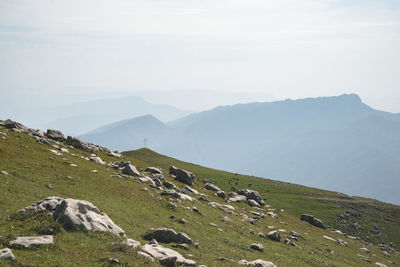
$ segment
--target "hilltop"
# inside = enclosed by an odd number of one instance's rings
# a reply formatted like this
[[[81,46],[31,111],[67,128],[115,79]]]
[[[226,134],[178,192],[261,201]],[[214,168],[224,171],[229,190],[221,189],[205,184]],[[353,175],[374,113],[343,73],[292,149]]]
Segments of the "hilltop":
[[[125,152],[121,155],[106,148],[71,137],[65,138],[60,132],[52,131],[45,133],[9,121],[0,125],[0,204],[0,250],[10,246],[16,260],[6,260],[1,263],[17,266],[90,266],[124,265],[153,266],[168,265],[184,261],[186,265],[229,266],[244,265],[251,266],[251,262],[258,259],[265,261],[264,266],[289,266],[364,266],[369,263],[396,266],[399,262],[399,255],[396,249],[400,244],[400,207],[364,198],[352,197],[339,193],[282,182],[212,169],[170,158],[146,149]],[[82,227],[75,229],[72,224],[59,220],[65,211],[64,205],[72,206],[77,202],[85,208],[74,211],[82,217],[92,216]],[[53,241],[41,246],[26,248],[11,244],[21,236],[40,236],[47,235]],[[299,219],[302,214],[311,214],[322,221],[327,229],[321,228]],[[44,211],[38,211],[32,204],[51,196],[54,205],[42,206]],[[176,254],[167,258],[149,250],[149,247]],[[161,237],[151,230],[162,227],[172,229]],[[94,222],[106,216],[113,222],[107,221],[108,229]],[[82,201],[90,201],[96,208]],[[105,213],[97,213],[97,209]]]

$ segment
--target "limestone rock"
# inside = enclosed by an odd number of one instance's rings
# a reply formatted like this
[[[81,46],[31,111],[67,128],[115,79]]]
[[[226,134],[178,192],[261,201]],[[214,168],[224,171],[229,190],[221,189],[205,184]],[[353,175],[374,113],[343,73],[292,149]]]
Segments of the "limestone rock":
[[[280,242],[281,238],[281,237],[278,231],[274,230],[270,232],[267,235],[268,238],[274,241],[276,241]]]
[[[258,192],[254,190],[246,189],[242,189],[237,192],[240,195],[244,195],[249,200],[251,199],[257,202],[261,206],[265,204]]]
[[[188,237],[185,233],[181,233],[181,232],[178,233],[171,229],[165,228],[157,228],[159,229],[152,230],[144,235],[143,238],[146,240],[150,240],[154,239],[158,241],[158,242],[169,243],[173,242],[174,243],[185,243],[190,244],[192,243],[192,239]]]
[[[68,136],[65,143],[75,148],[81,149],[91,153],[100,151],[99,147],[92,144],[90,144],[79,139],[79,138]]]
[[[271,262],[262,260],[260,259],[259,259],[252,261],[242,260],[238,262],[238,264],[243,266],[260,267],[276,267],[276,265]]]
[[[262,245],[263,244],[258,243],[254,243],[250,245],[250,248],[254,250],[261,251],[261,252],[265,250],[264,249]]]
[[[169,260],[170,262],[172,257],[176,257],[176,260],[174,264],[178,266],[196,266],[196,262],[192,260],[186,259],[179,253],[177,251],[155,244],[147,244],[143,246],[142,245],[142,250],[146,253],[152,257],[159,259],[162,262],[169,258],[168,262]]]
[[[50,129],[48,129],[46,133],[46,137],[53,140],[58,141],[64,141],[66,139],[64,135],[61,131]]]
[[[47,197],[44,199],[30,206],[24,208],[22,211],[25,210],[29,210],[42,211],[46,210],[52,212],[54,212],[56,208],[64,199],[59,197],[53,196],[49,197]]]
[[[5,248],[0,250],[0,260],[5,259],[10,259],[15,260],[15,257],[11,250],[12,249],[6,248]]]
[[[51,235],[46,235],[42,236],[31,236],[17,237],[17,239],[12,241],[10,241],[10,246],[23,246],[27,248],[31,246],[38,246],[54,244],[53,236]]]
[[[213,191],[221,191],[221,189],[217,186],[210,182],[207,182],[204,187],[205,189]]]
[[[70,199],[68,198],[61,202],[56,208],[53,214],[54,220],[59,223],[63,225],[67,229],[71,229],[71,230],[80,228],[88,230],[103,232],[110,232],[114,234],[122,236],[125,234],[123,230],[110,219],[107,214],[103,213],[95,206],[91,202],[83,200]]]
[[[319,219],[315,217],[312,215],[306,214],[304,214],[299,218],[303,221],[305,221],[312,225],[320,228],[325,229],[327,228],[323,222]]]
[[[154,174],[162,174],[161,170],[155,167],[148,167],[144,170],[147,172]]]
[[[252,207],[260,207],[260,206],[255,200],[251,199],[250,199],[246,202]]]
[[[141,247],[141,243],[138,241],[131,239],[128,238],[123,244],[127,245],[128,247],[136,249],[136,248],[140,248]]]
[[[93,161],[99,164],[104,165],[106,164],[102,159],[94,154],[92,154],[90,158],[89,157],[90,161]]]
[[[123,175],[124,174],[132,176],[140,176],[140,174],[137,170],[135,166],[131,164],[126,164],[122,171]]]
[[[192,185],[194,180],[195,176],[194,174],[188,171],[171,166],[170,169],[170,174],[171,172],[171,167],[173,171],[172,171],[175,176],[176,176],[176,180],[177,180],[188,185]]]
[[[216,193],[218,197],[222,198],[223,199],[227,198],[226,197],[226,193],[223,191],[221,190]]]
[[[239,195],[239,194],[235,192],[231,192],[229,195],[229,197],[228,201],[233,202],[240,202],[247,201],[247,197],[243,195]]]

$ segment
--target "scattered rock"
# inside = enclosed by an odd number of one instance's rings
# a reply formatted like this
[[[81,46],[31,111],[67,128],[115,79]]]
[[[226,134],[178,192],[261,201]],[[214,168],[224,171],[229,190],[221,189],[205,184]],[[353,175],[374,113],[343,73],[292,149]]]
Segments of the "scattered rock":
[[[386,267],[388,266],[379,262],[376,262],[375,265],[382,267]]]
[[[110,219],[107,214],[103,213],[95,206],[91,202],[83,200],[69,199],[69,198],[62,201],[56,208],[53,214],[55,221],[63,225],[67,229],[79,229],[77,228],[102,232],[110,232],[114,234],[122,236],[125,234],[123,230]]]
[[[370,250],[368,248],[364,247],[360,248],[359,250],[366,253],[370,253]]]
[[[192,260],[186,259],[180,254],[177,251],[154,244],[147,244],[143,246],[142,245],[142,250],[146,253],[152,257],[159,259],[162,262],[167,259],[170,264],[171,260],[167,258],[171,258],[175,257],[176,259],[172,266],[175,266],[175,264],[179,266],[196,266],[196,262]]]
[[[2,172],[1,170],[1,174],[4,175],[9,175],[9,173],[8,172],[3,170]]]
[[[199,195],[199,192],[195,189],[192,188],[187,185],[183,188],[186,190],[197,195]]]
[[[265,250],[264,249],[262,245],[263,244],[258,243],[254,243],[250,245],[250,248],[254,250],[261,251],[261,252]]]
[[[207,182],[204,187],[205,189],[213,191],[221,191],[221,189],[212,183],[211,182]]]
[[[238,262],[238,264],[244,266],[261,267],[277,267],[272,262],[266,261],[259,259],[252,261],[242,260]]]
[[[179,188],[173,184],[173,183],[165,181],[163,181],[162,184],[163,186],[169,189],[173,189],[175,190]]]
[[[276,241],[280,242],[281,238],[281,237],[278,231],[274,230],[270,232],[267,235],[268,238],[274,241]]]
[[[173,242],[174,243],[185,243],[190,244],[192,243],[192,239],[188,237],[185,233],[180,232],[178,233],[171,229],[165,228],[157,228],[159,229],[152,230],[142,236],[146,240],[150,240],[154,239],[158,241],[158,242],[169,243]]]
[[[174,171],[176,177],[176,181],[177,180],[188,185],[192,185],[194,180],[195,176],[194,174],[188,171],[182,169],[176,168]],[[172,165],[171,167],[173,167]],[[171,171],[171,168],[170,169]]]
[[[247,201],[247,197],[243,195],[239,195],[239,194],[235,192],[231,192],[229,195],[229,197],[228,201],[233,202],[240,202]]]
[[[192,206],[192,211],[201,215],[202,215],[202,214],[198,208],[194,206],[193,208]]]
[[[128,164],[123,168],[122,173],[124,174],[132,176],[140,176],[140,174],[137,170],[135,166],[131,164]]]
[[[216,193],[218,197],[222,198],[223,199],[227,198],[226,197],[226,193],[223,191],[221,190]]]
[[[167,206],[168,208],[174,210],[178,209],[178,205],[177,204],[173,202],[169,202]]]
[[[104,165],[106,164],[101,158],[93,154],[92,154],[90,158],[89,157],[90,161],[93,161],[99,164]]]
[[[46,235],[42,236],[31,236],[17,237],[16,240],[10,241],[10,246],[22,246],[27,248],[32,246],[36,246],[49,245],[54,244],[53,236],[51,235]]]
[[[185,224],[188,222],[183,218],[182,218],[177,222],[181,224]]]
[[[147,172],[154,174],[162,174],[162,171],[159,169],[155,167],[148,167],[144,170]]]
[[[250,199],[246,202],[252,207],[260,207],[260,206],[255,200],[251,199]]]
[[[131,239],[128,238],[127,240],[122,243],[128,246],[128,247],[136,249],[141,247],[141,243],[138,241]]]
[[[303,221],[305,221],[312,225],[320,228],[325,229],[327,228],[321,220],[317,218],[312,215],[306,214],[304,214],[299,218]]]
[[[249,201],[250,199],[254,200],[261,206],[265,204],[258,192],[254,190],[246,189],[242,189],[237,192],[240,195],[244,195]]]
[[[4,259],[8,259],[15,260],[15,257],[11,250],[12,249],[6,248],[0,250],[0,260]]]

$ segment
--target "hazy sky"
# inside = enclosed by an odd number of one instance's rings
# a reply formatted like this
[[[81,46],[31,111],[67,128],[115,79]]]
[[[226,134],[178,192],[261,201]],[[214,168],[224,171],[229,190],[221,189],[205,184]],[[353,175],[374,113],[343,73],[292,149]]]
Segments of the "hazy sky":
[[[353,92],[359,94],[365,102],[375,108],[400,113],[400,0],[163,0],[70,0],[66,1],[48,0],[0,0],[0,96],[8,97],[35,95],[44,101],[59,101],[65,95],[88,97],[135,95],[138,91],[201,90],[224,92],[234,92],[251,96],[242,101],[267,100],[341,94]]]

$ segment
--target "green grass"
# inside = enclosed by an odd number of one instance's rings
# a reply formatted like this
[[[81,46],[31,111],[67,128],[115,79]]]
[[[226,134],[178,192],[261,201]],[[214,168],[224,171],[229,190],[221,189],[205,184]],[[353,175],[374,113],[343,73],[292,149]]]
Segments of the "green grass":
[[[200,244],[198,249],[191,246],[189,250],[173,248],[171,244],[162,244],[178,251],[184,256],[189,253],[193,255],[192,259],[198,263],[210,266],[233,266],[232,262],[221,262],[216,258],[223,257],[237,261],[242,259],[253,260],[258,258],[274,262],[278,266],[365,266],[366,262],[356,255],[363,244],[312,226],[297,219],[301,213],[312,213],[332,225],[337,215],[344,212],[345,208],[340,208],[341,203],[350,201],[340,199],[338,193],[215,170],[175,160],[144,149],[125,153],[124,157],[139,167],[158,166],[163,168],[166,180],[172,181],[168,174],[168,167],[172,164],[194,172],[197,178],[193,188],[207,194],[209,199],[222,203],[222,200],[203,189],[202,179],[211,180],[228,193],[233,188],[251,188],[259,191],[266,200],[266,204],[278,209],[284,209],[284,212],[277,211],[279,218],[275,219],[268,216],[255,225],[242,221],[242,216],[230,215],[201,201],[179,203],[179,210],[173,211],[167,208],[169,198],[160,196],[159,191],[148,186],[129,179],[110,177],[116,170],[67,154],[57,156],[49,152],[49,146],[38,143],[26,134],[13,132],[0,127],[0,131],[7,132],[7,139],[0,138],[0,170],[6,170],[10,175],[0,175],[0,224],[1,248],[7,247],[10,240],[19,235],[38,235],[51,232],[55,234],[55,245],[29,249],[12,249],[16,257],[16,262],[4,261],[0,264],[20,266],[108,266],[107,258],[117,258],[122,266],[157,266],[121,244],[123,238],[109,234],[80,231],[66,231],[44,213],[27,213],[23,215],[16,213],[17,210],[32,204],[48,196],[55,196],[88,200],[109,215],[111,219],[123,229],[128,237],[146,243],[141,236],[150,228],[166,227],[187,233],[194,241]],[[297,248],[258,237],[250,232],[268,232],[267,225],[300,232],[307,240],[298,242]],[[375,202],[367,199],[357,198],[352,202],[368,204],[371,208],[382,204],[392,216],[385,227],[398,239],[399,227],[396,223],[398,207]],[[373,263],[377,261],[390,265],[379,249],[372,245],[367,245],[376,256],[368,255]],[[344,238],[349,244],[347,248],[327,240],[322,239],[322,235]],[[250,215],[250,207],[244,203],[234,204],[236,214],[243,213]],[[249,245],[255,242],[262,243],[265,250],[261,252],[250,250]],[[105,161],[118,161],[102,152],[97,154]],[[184,207],[198,207],[204,216],[199,215]],[[80,150],[69,149],[71,153],[88,156],[90,154]],[[234,223],[226,223],[220,220],[225,216],[230,217]],[[189,223],[184,225],[177,222],[182,217]],[[74,162],[79,167],[71,167],[67,162]],[[219,225],[216,229],[208,224],[212,222]],[[392,257],[388,260],[399,262],[397,258]],[[181,183],[174,181],[177,186],[184,187]],[[48,189],[47,184],[51,184],[54,189]],[[334,254],[329,253],[328,248],[334,250]],[[148,191],[141,190],[144,186],[148,187]],[[372,223],[373,214],[368,215]],[[94,168],[99,173],[91,173]],[[218,233],[218,227],[224,231]]]

